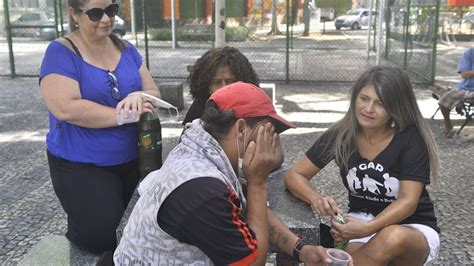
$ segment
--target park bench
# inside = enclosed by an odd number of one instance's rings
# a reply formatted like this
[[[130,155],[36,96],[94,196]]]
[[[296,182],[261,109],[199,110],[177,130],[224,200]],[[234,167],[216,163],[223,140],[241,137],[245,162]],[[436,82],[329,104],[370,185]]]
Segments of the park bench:
[[[465,117],[465,119],[459,130],[458,130],[456,134],[459,135],[460,133],[467,124],[472,120],[472,116],[474,115],[474,98],[470,99],[468,99],[462,102],[455,106],[455,111],[460,115]],[[444,87],[440,85],[436,84],[433,85],[428,88],[432,91],[432,97],[437,100],[439,100],[439,99],[443,94],[452,89],[452,88],[448,87]],[[440,107],[438,107],[434,114],[431,117],[433,120],[436,114],[440,109]]]

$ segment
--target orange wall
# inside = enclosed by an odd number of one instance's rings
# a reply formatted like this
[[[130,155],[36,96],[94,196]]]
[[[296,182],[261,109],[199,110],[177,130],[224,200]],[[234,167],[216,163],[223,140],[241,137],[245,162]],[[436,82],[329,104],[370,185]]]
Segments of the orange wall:
[[[163,0],[162,2],[163,18],[166,19],[171,19],[171,0]],[[177,20],[179,20],[180,16],[180,11],[179,13],[180,7],[180,0],[175,0],[175,15]]]
[[[213,4],[212,0],[206,0],[206,16],[207,18],[212,20],[212,11],[213,9],[212,2]]]
[[[474,0],[448,0],[448,6],[474,6]]]
[[[124,14],[124,19],[128,21],[132,20],[131,19],[130,10],[130,2],[128,1],[122,1],[122,3]]]

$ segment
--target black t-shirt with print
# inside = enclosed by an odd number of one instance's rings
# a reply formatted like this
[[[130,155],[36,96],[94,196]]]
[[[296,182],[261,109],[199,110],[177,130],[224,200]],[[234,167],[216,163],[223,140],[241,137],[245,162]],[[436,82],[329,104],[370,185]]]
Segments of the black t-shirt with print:
[[[243,211],[240,207],[240,200],[230,187],[220,180],[212,177],[200,177],[186,182],[174,190],[163,203],[157,215],[157,222],[164,231],[181,242],[196,246],[202,250],[212,261],[216,265],[227,265],[231,264],[242,265],[248,265],[258,257],[257,242],[255,234],[246,222],[246,218]]]
[[[403,220],[402,224],[414,223],[426,225],[439,232],[432,202],[425,186],[430,183],[430,170],[428,153],[424,142],[416,127],[412,126],[401,132],[397,132],[387,147],[383,150],[371,161],[361,156],[357,151],[350,157],[347,170],[343,167],[339,167],[343,183],[349,193],[349,212],[367,212],[375,216],[379,213],[398,197],[399,191],[399,181],[408,180],[425,183],[415,213]],[[323,154],[324,148],[328,142],[330,146],[335,135],[327,130],[313,145],[305,154],[317,167],[322,168],[333,159]]]

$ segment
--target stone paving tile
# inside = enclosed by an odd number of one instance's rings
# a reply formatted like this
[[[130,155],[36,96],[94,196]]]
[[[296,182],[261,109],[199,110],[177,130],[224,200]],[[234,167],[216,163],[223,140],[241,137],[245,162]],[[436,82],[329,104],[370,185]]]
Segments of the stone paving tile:
[[[48,125],[47,110],[41,100],[36,79],[26,78],[9,79],[0,77],[1,94],[0,103],[0,190],[0,262],[7,265],[16,264],[42,237],[53,234],[64,234],[66,227],[66,217],[54,193],[49,177],[44,140]],[[442,123],[439,119],[431,120],[427,120],[436,136],[439,146],[441,162],[441,174],[438,180],[428,187],[431,196],[435,203],[435,208],[441,230],[441,250],[437,265],[456,264],[474,264],[473,228],[474,168],[472,161],[474,153],[474,131],[473,124],[466,128],[462,136],[447,140],[441,139]],[[277,107],[285,117],[295,122],[298,127],[293,133],[287,132],[281,137],[285,152],[285,164],[292,165],[314,141],[347,107],[344,102],[351,84],[277,84]],[[335,164],[331,163],[312,181],[324,194],[331,195],[345,208],[347,195],[339,178],[339,174]],[[164,137],[164,156],[177,143],[181,128],[179,119],[170,118],[165,115],[162,124]],[[427,108],[428,118],[435,111],[436,102],[430,99],[430,93],[421,87],[416,90],[420,106]],[[188,106],[191,98],[186,93],[186,101]],[[185,114],[184,110],[180,112],[181,120]],[[460,125],[461,120],[455,120],[455,125]]]

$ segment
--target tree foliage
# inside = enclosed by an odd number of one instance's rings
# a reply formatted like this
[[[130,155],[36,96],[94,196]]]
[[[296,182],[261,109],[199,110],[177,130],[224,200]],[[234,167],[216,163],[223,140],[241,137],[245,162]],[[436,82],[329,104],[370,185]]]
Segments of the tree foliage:
[[[352,0],[316,0],[316,3],[317,7],[322,8],[334,8],[336,15],[344,14],[345,13],[352,8]]]

